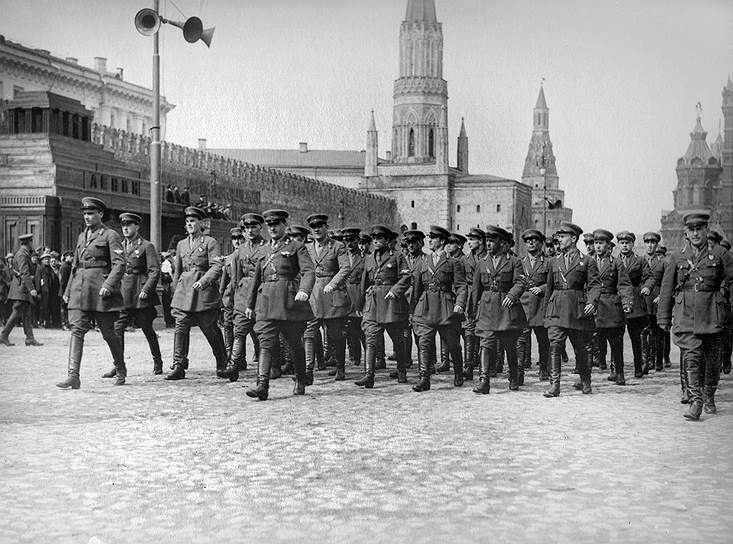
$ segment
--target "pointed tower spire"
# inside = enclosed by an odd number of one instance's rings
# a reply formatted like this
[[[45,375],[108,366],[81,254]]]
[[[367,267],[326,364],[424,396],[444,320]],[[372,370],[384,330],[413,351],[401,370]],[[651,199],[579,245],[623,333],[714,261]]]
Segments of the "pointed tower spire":
[[[707,133],[704,129],[701,123],[701,115],[702,107],[699,101],[696,106],[697,114],[695,127],[690,134],[691,141],[685,154],[684,159],[687,164],[691,163],[693,159],[699,159],[704,163],[712,157],[712,153],[706,141]]]
[[[408,0],[405,21],[421,21],[431,23],[436,23],[437,20],[434,0]]]
[[[541,86],[536,104],[535,109],[548,109],[545,97],[543,86],[543,84],[541,84]]]
[[[376,125],[374,115],[374,110],[371,110],[371,119],[370,124],[369,131],[375,131],[376,133]]]
[[[528,183],[534,184],[530,178],[541,176],[540,169],[544,168],[546,177],[552,176],[557,177],[557,173],[555,167],[555,158],[552,149],[552,145],[549,134],[549,110],[546,100],[543,85],[544,79],[543,77],[535,107],[533,111],[533,131],[522,177]]]
[[[457,146],[457,167],[464,175],[468,175],[468,159],[469,155],[468,140],[466,132],[464,118],[462,118],[460,131]]]
[[[365,160],[365,176],[368,177],[378,176],[378,135],[373,110],[371,110],[370,125],[367,134],[367,144]]]

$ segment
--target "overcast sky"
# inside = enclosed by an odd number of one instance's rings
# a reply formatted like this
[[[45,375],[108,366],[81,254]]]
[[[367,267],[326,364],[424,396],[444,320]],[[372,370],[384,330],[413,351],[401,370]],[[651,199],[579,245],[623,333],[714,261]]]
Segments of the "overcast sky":
[[[444,33],[444,76],[448,82],[451,165],[455,163],[455,148],[461,117],[466,117],[471,171],[520,179],[531,133],[532,111],[543,76],[550,113],[550,130],[566,204],[574,209],[574,220],[587,230],[595,228],[658,230],[661,210],[672,208],[676,159],[685,153],[695,121],[695,103],[702,102],[702,121],[711,144],[718,133],[722,88],[733,69],[733,3],[729,0],[552,0],[434,0]],[[175,0],[186,16],[199,15],[207,26],[217,26],[211,49],[185,43],[178,28],[165,27],[162,33],[163,92],[177,107],[169,114],[166,140],[194,147],[199,136],[207,138],[209,147],[295,148],[305,140],[312,149],[364,149],[369,111],[373,108],[380,133],[380,157],[389,146],[393,80],[397,77],[398,35],[407,0]],[[0,31],[9,39],[52,51],[53,55],[78,57],[81,63],[92,67],[94,56],[108,57],[108,68],[125,67],[125,79],[151,87],[151,39],[139,36],[132,25],[135,12],[153,2],[58,0],[0,0]],[[161,9],[170,19],[185,19],[169,0],[161,0]]]

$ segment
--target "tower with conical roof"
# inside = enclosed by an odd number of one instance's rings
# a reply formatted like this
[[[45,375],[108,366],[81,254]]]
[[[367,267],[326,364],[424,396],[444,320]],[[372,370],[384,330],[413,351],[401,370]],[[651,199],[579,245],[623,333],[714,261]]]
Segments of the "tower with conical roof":
[[[555,157],[549,132],[549,112],[544,91],[543,85],[541,84],[533,115],[533,128],[522,176],[522,181],[532,188],[532,223],[535,228],[549,235],[556,231],[561,221],[572,221],[572,210],[565,206],[564,191],[560,189]]]
[[[469,158],[468,137],[467,137],[464,118],[461,118],[461,125],[457,145],[457,168],[465,175],[469,174],[468,164]]]
[[[715,200],[717,206],[714,218],[721,232],[728,240],[733,242],[733,82],[729,76],[727,82],[722,91],[723,134],[720,159],[722,168],[719,186],[716,191]]]

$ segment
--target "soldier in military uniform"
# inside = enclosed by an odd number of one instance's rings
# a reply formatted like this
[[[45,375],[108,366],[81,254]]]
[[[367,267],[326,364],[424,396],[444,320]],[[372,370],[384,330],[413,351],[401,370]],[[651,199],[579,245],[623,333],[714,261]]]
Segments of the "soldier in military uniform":
[[[362,313],[362,328],[365,334],[366,345],[365,356],[365,375],[354,384],[368,388],[372,388],[374,384],[374,374],[377,354],[386,329],[392,341],[397,360],[398,382],[403,383],[407,382],[405,369],[407,356],[405,352],[403,331],[409,319],[409,304],[404,296],[411,283],[410,268],[402,253],[389,248],[389,242],[398,236],[386,226],[374,225],[370,231],[375,250],[365,259],[364,268],[356,309]]]
[[[724,347],[722,369],[725,374],[730,374],[731,371],[733,351],[733,311],[729,311],[729,318],[726,330],[723,334],[724,336]],[[727,240],[723,239],[719,244],[731,254],[731,243]]]
[[[313,263],[304,244],[293,239],[286,234],[288,211],[273,209],[262,213],[271,240],[265,247],[265,253],[257,263],[247,299],[246,318],[255,320],[254,328],[260,343],[260,353],[257,386],[247,390],[248,397],[268,400],[271,363],[281,332],[292,353],[295,378],[294,395],[305,395],[306,369],[303,336],[308,321],[314,317],[308,301],[315,282]]]
[[[648,294],[645,298],[648,323],[647,327],[642,331],[642,351],[646,354],[645,358],[651,368],[653,365],[656,371],[663,371],[664,332],[659,328],[656,319],[657,306],[661,283],[665,267],[665,261],[656,251],[661,238],[657,232],[646,232],[643,237],[646,248],[646,254],[645,258],[654,282]]]
[[[467,241],[466,237],[459,233],[451,233],[445,245],[445,251],[448,256],[463,261],[464,255],[463,248]],[[451,357],[447,342],[443,341],[442,334],[440,337],[440,358],[441,364],[435,368],[435,371],[440,372],[446,372],[450,370],[451,364]]]
[[[719,246],[708,246],[706,237],[708,230],[709,214],[705,212],[688,212],[684,217],[686,242],[682,250],[670,256],[662,281],[657,317],[658,325],[665,329],[671,328],[674,341],[681,351],[682,362],[687,374],[690,399],[688,412],[683,416],[689,420],[699,420],[703,408],[703,386],[706,413],[716,413],[715,398],[720,369],[715,353],[718,340],[726,325],[733,283],[733,260],[729,252]]]
[[[255,321],[252,317],[246,316],[249,293],[257,264],[267,254],[266,243],[261,234],[264,217],[256,213],[244,213],[241,218],[241,222],[244,233],[244,239],[231,256],[231,261],[233,312],[233,336],[232,347],[228,360],[228,367],[221,375],[233,382],[238,380],[239,372],[247,369],[246,354],[246,342],[247,336],[253,334]]]
[[[618,257],[614,257],[611,253],[610,244],[613,239],[613,234],[605,229],[598,229],[593,232],[595,243],[594,260],[598,270],[598,278],[601,284],[601,290],[595,315],[595,322],[596,334],[599,342],[600,360],[604,363],[609,344],[613,362],[608,380],[613,381],[618,385],[625,385],[623,350],[623,339],[626,315],[631,314],[634,301],[633,289],[626,269]],[[582,389],[582,383],[578,388]]]
[[[496,343],[500,340],[506,353],[509,370],[509,389],[516,392],[520,385],[517,349],[517,340],[523,329],[527,328],[527,320],[520,300],[525,287],[522,264],[518,257],[508,254],[510,242],[512,237],[510,233],[500,227],[488,226],[486,232],[488,254],[477,265],[472,282],[472,299],[477,306],[476,315],[476,333],[481,339],[481,359],[480,382],[473,392],[481,394],[489,394],[491,369],[496,363],[492,360],[497,354]]]
[[[122,241],[125,266],[120,288],[123,300],[123,307],[114,325],[115,332],[124,344],[124,330],[134,322],[141,328],[146,338],[153,360],[153,374],[162,374],[163,363],[157,335],[153,327],[153,322],[157,315],[156,305],[160,303],[156,290],[160,274],[160,261],[158,252],[154,245],[140,236],[138,232],[142,218],[136,214],[127,212],[119,215],[124,237]],[[118,372],[116,365],[101,377],[114,378]]]
[[[38,296],[38,292],[35,287],[31,264],[31,258],[33,234],[19,235],[20,247],[13,257],[10,273],[12,277],[7,299],[10,304],[12,300],[12,312],[0,334],[0,344],[8,346],[14,345],[9,341],[9,335],[18,323],[22,321],[25,337],[25,346],[38,346],[43,345],[35,340],[33,331],[30,308],[32,300]]]
[[[204,211],[196,207],[186,207],[185,212],[185,228],[188,236],[178,242],[174,264],[172,314],[176,321],[174,336],[173,371],[166,376],[165,380],[180,380],[185,378],[185,371],[188,365],[188,357],[191,326],[197,325],[205,336],[211,348],[216,361],[216,369],[219,374],[227,367],[227,353],[222,333],[218,325],[218,320],[221,301],[219,290],[222,263],[218,241],[203,233],[201,223],[206,217]]]
[[[544,243],[544,235],[537,229],[527,229],[521,234],[528,255],[521,259],[525,289],[520,298],[527,320],[527,326],[522,332],[517,343],[518,356],[519,364],[527,368],[531,367],[531,335],[533,331],[538,344],[540,381],[547,381],[549,377],[549,341],[544,324],[544,319],[546,303],[545,292],[547,280],[547,263],[542,251]],[[525,360],[530,360],[530,365],[522,364]]]
[[[71,331],[67,379],[56,385],[62,389],[80,389],[79,374],[85,335],[91,328],[94,320],[110,350],[116,371],[115,385],[124,385],[127,372],[124,359],[124,350],[122,338],[116,334],[114,326],[124,305],[120,287],[121,280],[125,272],[124,252],[119,234],[101,223],[107,206],[100,198],[86,197],[81,200],[85,229],[79,236],[74,253],[71,276],[63,297],[68,306]]]
[[[304,335],[304,341],[306,364],[306,385],[312,385],[315,360],[314,337],[321,334],[320,330],[323,325],[326,329],[336,368],[335,376],[337,381],[345,380],[345,354],[346,342],[344,334],[346,319],[353,307],[346,289],[346,282],[350,272],[349,256],[345,245],[328,236],[328,216],[324,214],[312,214],[306,220],[312,231],[313,240],[307,243],[306,247],[314,266],[315,282],[309,299],[314,318],[309,320]]]
[[[644,352],[641,339],[643,329],[648,325],[646,305],[646,298],[654,287],[654,278],[646,260],[636,255],[633,251],[634,244],[636,239],[634,233],[627,231],[623,231],[616,234],[619,246],[619,259],[627,272],[633,289],[633,304],[631,310],[626,315],[626,326],[631,342],[634,360],[635,376],[638,378],[648,374],[651,362],[644,359]]]
[[[576,246],[579,238],[583,231],[579,226],[564,220],[556,234],[558,239],[558,255],[548,261],[548,278],[546,290],[547,303],[545,317],[545,324],[550,342],[550,388],[544,393],[545,397],[557,397],[560,393],[561,363],[561,354],[565,341],[569,338],[574,350],[584,395],[592,393],[591,378],[591,369],[588,362],[586,347],[589,337],[595,326],[593,316],[596,310],[601,290],[597,266],[592,258],[579,252]]]
[[[222,314],[223,336],[228,357],[230,357],[233,343],[234,331],[234,302],[233,298],[235,285],[232,281],[232,261],[239,247],[244,239],[241,227],[235,227],[230,230],[231,241],[233,248],[232,254],[223,257],[222,270],[219,287],[220,293],[222,300]],[[222,372],[220,377],[224,377]]]
[[[468,299],[466,303],[466,310],[463,323],[464,343],[464,379],[473,381],[474,369],[480,365],[480,339],[476,334],[476,316],[470,311],[474,306],[472,299],[472,291],[471,287],[474,273],[479,263],[486,255],[485,231],[477,227],[472,227],[466,235],[470,252],[463,257],[466,279],[468,287]]]
[[[356,308],[356,303],[359,297],[358,293],[363,273],[365,258],[359,247],[359,236],[361,228],[349,227],[342,230],[343,241],[346,245],[350,269],[346,283],[346,287],[351,303],[350,311],[347,317],[344,329],[349,356],[350,363],[355,366],[361,366],[362,346],[364,339],[361,323],[362,319]]]
[[[449,231],[439,226],[431,226],[428,236],[431,255],[425,257],[418,262],[412,271],[412,291],[411,295],[412,325],[419,342],[420,357],[419,382],[412,387],[415,392],[430,390],[430,373],[427,362],[435,351],[435,337],[438,332],[453,362],[454,386],[459,387],[464,384],[463,363],[460,342],[461,323],[468,299],[468,290],[463,259],[448,255],[445,247],[451,235]]]

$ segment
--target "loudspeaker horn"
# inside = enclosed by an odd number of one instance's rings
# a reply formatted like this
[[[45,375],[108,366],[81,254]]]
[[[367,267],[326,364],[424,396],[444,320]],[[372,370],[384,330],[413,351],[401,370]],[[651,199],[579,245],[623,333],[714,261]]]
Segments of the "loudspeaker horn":
[[[163,21],[156,11],[150,8],[144,8],[137,13],[134,20],[137,31],[141,34],[149,37],[159,31],[160,26]]]

